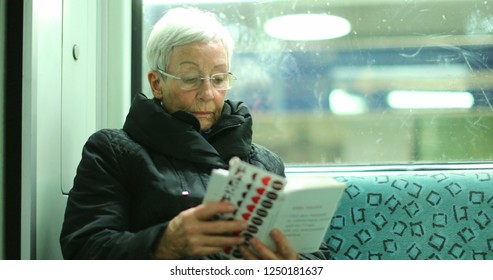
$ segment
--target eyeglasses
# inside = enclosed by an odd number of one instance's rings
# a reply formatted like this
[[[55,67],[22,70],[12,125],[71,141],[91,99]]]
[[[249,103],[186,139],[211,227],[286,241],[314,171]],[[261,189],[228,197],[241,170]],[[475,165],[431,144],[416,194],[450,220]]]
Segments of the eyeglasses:
[[[182,74],[179,76],[172,75],[163,71],[158,68],[158,72],[164,76],[178,80],[180,80],[180,88],[183,90],[195,90],[199,88],[203,84],[204,80],[209,80],[213,87],[218,90],[227,90],[231,88],[233,83],[237,78],[231,73],[220,73],[214,74],[209,77],[205,77],[195,74]]]

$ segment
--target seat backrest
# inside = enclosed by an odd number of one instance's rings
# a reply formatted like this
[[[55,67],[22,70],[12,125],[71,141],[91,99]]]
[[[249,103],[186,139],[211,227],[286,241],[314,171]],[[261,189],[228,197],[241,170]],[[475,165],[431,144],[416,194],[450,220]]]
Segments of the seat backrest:
[[[493,226],[491,222],[493,218],[493,170],[482,171],[434,171],[407,173],[364,173],[340,176],[333,176],[336,180],[345,182],[347,186],[326,234],[325,239],[334,259],[398,259],[402,260],[413,259],[493,259]]]

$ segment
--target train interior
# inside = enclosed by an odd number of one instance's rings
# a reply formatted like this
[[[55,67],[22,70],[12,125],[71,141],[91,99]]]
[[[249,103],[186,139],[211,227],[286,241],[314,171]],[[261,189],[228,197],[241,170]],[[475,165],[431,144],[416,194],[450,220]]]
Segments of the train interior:
[[[0,79],[2,127],[0,173],[0,259],[62,260],[59,239],[67,195],[71,187],[83,145],[91,133],[103,128],[121,128],[133,96],[141,92],[151,97],[146,75],[148,70],[143,54],[147,37],[153,25],[168,8],[185,5],[194,6],[215,12],[233,35],[236,44],[231,69],[238,78],[237,85],[228,92],[228,98],[243,100],[250,108],[254,121],[254,141],[278,153],[285,162],[287,176],[304,176],[312,174],[327,174],[356,187],[378,188],[377,184],[388,182],[393,189],[407,189],[406,197],[418,195],[410,188],[444,182],[444,178],[463,178],[456,174],[485,183],[484,199],[478,200],[474,188],[468,197],[478,214],[468,227],[459,227],[459,244],[441,255],[460,258],[493,257],[493,237],[483,234],[485,251],[465,255],[457,253],[457,248],[464,248],[489,225],[493,203],[492,185],[489,180],[493,173],[493,0],[288,0],[246,1],[110,0],[0,0],[0,61],[2,72]],[[415,246],[403,251],[397,258],[409,256],[422,257],[423,247]],[[336,252],[339,232],[327,232],[327,240]],[[460,193],[450,189],[456,185],[448,183],[439,198]],[[349,249],[340,252],[341,258],[361,257]],[[434,191],[423,200],[435,208]],[[352,188],[348,188],[346,201],[350,204]],[[419,235],[411,221],[409,232]],[[404,210],[416,205],[405,202]],[[359,227],[353,235],[362,234]],[[433,225],[443,225],[433,219]]]

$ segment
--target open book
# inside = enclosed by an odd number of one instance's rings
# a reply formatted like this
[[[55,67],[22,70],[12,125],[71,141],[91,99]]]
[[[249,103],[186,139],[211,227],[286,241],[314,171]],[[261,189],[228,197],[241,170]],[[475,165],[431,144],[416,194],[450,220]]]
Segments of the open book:
[[[247,220],[249,224],[247,229],[236,234],[242,235],[247,238],[256,237],[269,247],[275,251],[275,245],[268,233],[275,227],[282,231],[289,241],[292,247],[299,253],[310,253],[318,250],[345,188],[345,184],[337,181],[326,175],[317,175],[295,176],[288,179],[244,162],[237,158],[233,158],[230,162],[230,170],[216,169],[212,171],[206,194],[203,202],[216,201],[229,201],[236,205],[237,209],[234,213],[221,215],[220,219],[240,219]],[[225,250],[224,254],[230,258],[241,260],[242,256],[238,248],[233,247]]]

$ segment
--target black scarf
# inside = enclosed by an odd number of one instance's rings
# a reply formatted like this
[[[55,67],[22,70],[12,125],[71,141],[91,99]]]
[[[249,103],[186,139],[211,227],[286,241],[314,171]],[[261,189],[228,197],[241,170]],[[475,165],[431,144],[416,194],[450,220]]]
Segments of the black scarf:
[[[184,160],[206,165],[213,168],[224,168],[231,157],[237,156],[244,160],[248,160],[248,156],[251,148],[252,138],[252,118],[246,106],[241,102],[225,101],[221,117],[207,134],[207,139],[200,132],[200,125],[197,119],[191,114],[182,110],[169,115],[157,99],[148,99],[144,94],[139,94],[134,99],[123,128],[135,141],[152,150],[162,154]]]

